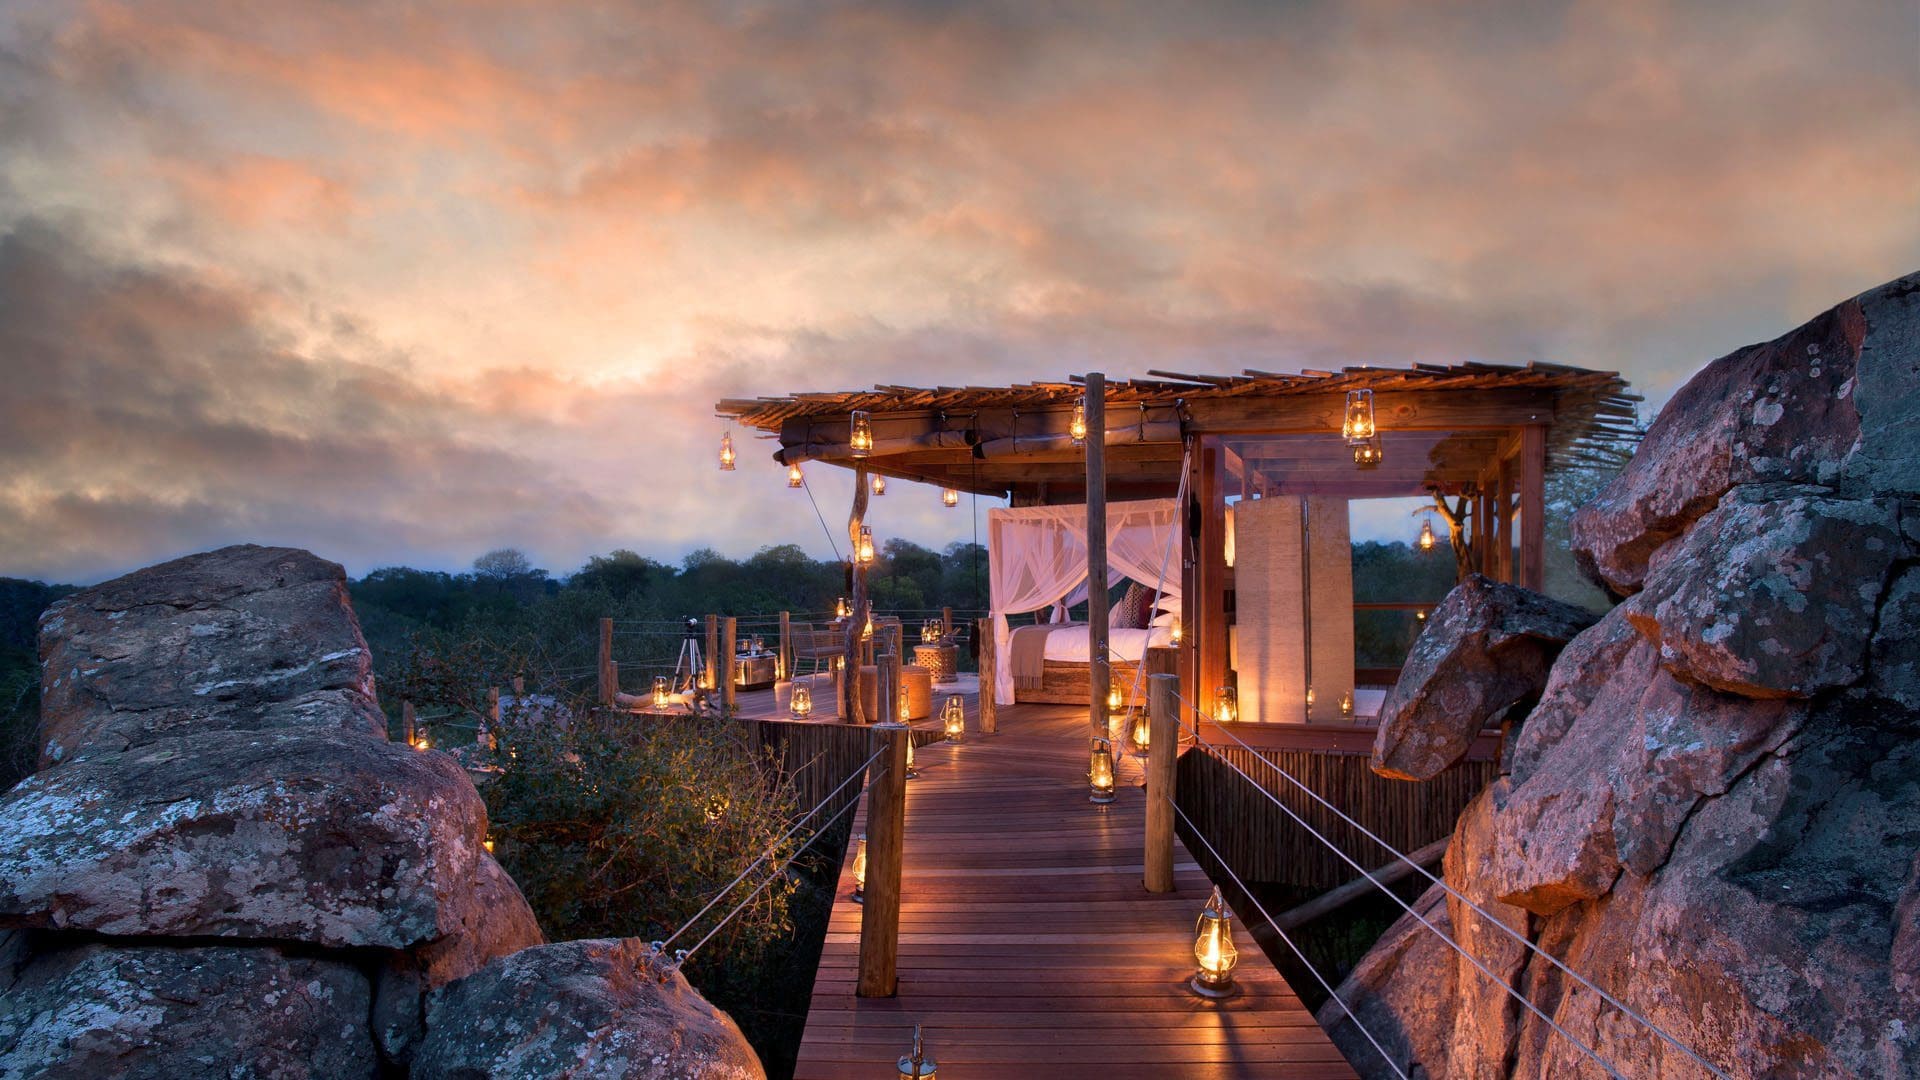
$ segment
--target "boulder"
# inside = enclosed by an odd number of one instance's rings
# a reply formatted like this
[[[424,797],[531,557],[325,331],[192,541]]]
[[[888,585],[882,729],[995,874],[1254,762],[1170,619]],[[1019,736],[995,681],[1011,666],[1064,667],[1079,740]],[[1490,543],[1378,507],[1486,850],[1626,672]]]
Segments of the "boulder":
[[[1911,451],[1920,440],[1920,338],[1920,273],[1889,283],[1839,305],[1776,341],[1745,347],[1709,364],[1674,395],[1621,475],[1572,517],[1571,534],[1575,557],[1594,580],[1625,594],[1641,588],[1652,553],[1690,528],[1736,485],[1772,482],[1812,483],[1854,494],[1920,491],[1920,458]]]
[[[119,945],[91,942],[36,950],[17,967],[11,986],[0,997],[0,1080],[93,1080],[107,1076],[130,1080],[184,1080],[201,1077],[255,1077],[264,1080],[330,1080],[378,1076],[376,1053],[365,1026],[370,994],[367,978],[351,963],[262,947]]]
[[[1751,486],[1734,489],[1679,542],[1661,553],[1646,576],[1644,589],[1626,604],[1628,619],[1659,648],[1663,665],[1677,676],[1728,692],[1751,697],[1804,697],[1856,682],[1865,671],[1868,647],[1883,590],[1895,561],[1907,553],[1899,528],[1898,506],[1889,502],[1832,498],[1810,489]]]
[[[1462,758],[1485,725],[1513,705],[1540,696],[1554,659],[1566,643],[1599,619],[1598,614],[1531,591],[1474,574],[1453,589],[1433,612],[1382,705],[1372,760],[1373,769],[1384,776],[1413,780],[1428,780]]]
[[[417,1080],[467,1080],[478,1077],[619,1078],[761,1078],[765,1074],[754,1052],[732,1020],[700,997],[678,972],[656,965],[646,944],[636,939],[605,939],[566,942],[522,950],[431,993],[427,998],[426,1035],[413,1059],[411,1074]]]
[[[1454,953],[1439,936],[1418,920],[1424,919],[1441,933],[1451,935],[1446,892],[1435,884],[1411,905],[1413,911],[1394,922],[1336,989],[1339,1001],[1329,999],[1318,1011],[1315,1018],[1341,1052],[1362,1076],[1415,1075],[1414,1065],[1446,1061],[1451,1020],[1457,1013],[1457,977],[1451,962]],[[1381,1062],[1380,1050],[1385,1050],[1394,1068]],[[1369,1034],[1381,1044],[1378,1050],[1368,1039]]]
[[[349,602],[342,567],[297,549],[240,545],[174,560],[83,590],[52,605],[40,618],[40,653],[43,675],[40,740],[42,769],[86,754],[120,751],[173,735],[212,730],[298,730],[386,738],[386,723],[375,702],[370,655]]]
[[[1869,686],[1874,693],[1894,706],[1908,710],[1920,710],[1920,567],[1910,567],[1899,574],[1889,586],[1879,614],[1879,629],[1869,647]]]
[[[525,900],[483,849],[485,807],[464,772],[449,757],[371,739],[281,731],[212,731],[156,739],[126,752],[87,755],[29,778],[0,799],[0,925],[81,929],[108,934],[270,939],[334,947],[427,948],[429,981],[438,982],[469,972],[493,957],[541,940]]]

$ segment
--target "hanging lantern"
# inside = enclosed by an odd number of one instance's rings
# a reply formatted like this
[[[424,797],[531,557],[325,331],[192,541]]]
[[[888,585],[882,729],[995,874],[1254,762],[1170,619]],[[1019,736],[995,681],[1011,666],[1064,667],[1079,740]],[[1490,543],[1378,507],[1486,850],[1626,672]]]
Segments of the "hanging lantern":
[[[850,617],[851,611],[850,605],[845,597],[837,597],[834,612],[836,618],[843,619]]]
[[[1375,420],[1373,394],[1370,389],[1356,389],[1347,392],[1342,427],[1342,436],[1351,445],[1357,445],[1373,440],[1377,432]]]
[[[1237,692],[1234,686],[1222,686],[1215,689],[1216,722],[1223,724],[1232,723],[1238,719]]]
[[[948,697],[943,708],[943,728],[947,741],[960,742],[964,740],[964,707],[962,698],[956,694]]]
[[[1356,466],[1365,469],[1375,468],[1383,462],[1384,458],[1383,450],[1379,439],[1377,437],[1353,446],[1353,459]]]
[[[719,467],[721,471],[735,471],[736,457],[730,432],[725,432],[722,438],[719,451]]]
[[[664,707],[670,704],[670,679],[666,676],[657,676],[653,678],[652,689],[652,704],[657,707]]]
[[[813,705],[810,687],[803,685],[795,684],[792,688],[790,703],[790,714],[794,719],[805,720],[811,715]]]
[[[799,464],[795,462],[789,466],[787,477],[787,484],[789,488],[797,489],[804,487],[804,475]]]
[[[1097,738],[1093,740],[1089,770],[1090,802],[1097,804],[1111,803],[1114,799],[1115,785],[1114,763],[1108,739]]]
[[[875,550],[870,526],[862,525],[860,530],[857,554],[857,561],[863,564],[872,564],[875,560]]]
[[[1417,542],[1420,551],[1432,551],[1436,544],[1436,537],[1431,525],[1431,519],[1430,514],[1423,522]]]
[[[856,410],[851,413],[851,426],[849,447],[851,456],[855,458],[867,458],[871,453],[874,445],[872,427],[869,412],[861,410]]]
[[[959,501],[959,494],[956,488],[949,487],[943,489],[941,498],[943,505],[950,508],[956,507]]]
[[[1237,950],[1232,939],[1232,916],[1217,885],[1197,921],[1194,954],[1199,969],[1188,984],[1196,993],[1209,998],[1225,998],[1234,992],[1232,972],[1237,964]]]
[[[887,487],[886,478],[882,475],[876,473],[871,476],[871,491],[874,496],[885,496]]]
[[[1339,713],[1344,718],[1350,718],[1354,715],[1355,707],[1354,695],[1351,690],[1344,691],[1339,703]]]
[[[1069,434],[1073,445],[1080,445],[1085,442],[1088,433],[1084,396],[1075,402],[1069,425]]]
[[[856,851],[852,867],[854,879],[854,888],[850,898],[857,903],[864,903],[864,885],[867,868],[867,839],[864,834],[856,838]]]
[[[897,1060],[897,1080],[937,1080],[937,1063],[925,1053],[920,1026],[916,1024],[910,1052]]]

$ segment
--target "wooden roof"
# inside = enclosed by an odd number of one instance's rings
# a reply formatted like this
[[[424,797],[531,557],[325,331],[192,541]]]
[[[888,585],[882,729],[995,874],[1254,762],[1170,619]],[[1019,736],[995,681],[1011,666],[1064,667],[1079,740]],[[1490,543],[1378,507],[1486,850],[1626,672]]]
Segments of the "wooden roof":
[[[1498,434],[1537,424],[1548,429],[1549,468],[1563,468],[1589,457],[1598,444],[1635,436],[1638,398],[1618,374],[1543,363],[1514,366],[1472,363],[1280,373],[1252,370],[1229,376],[1153,371],[1145,378],[1107,383],[1109,486],[1115,498],[1172,494],[1185,436],[1215,434],[1243,437],[1337,433],[1346,391],[1362,388],[1373,390],[1380,429],[1388,442],[1388,469],[1357,472],[1339,442],[1303,444],[1326,480],[1293,490],[1326,490],[1351,480],[1354,494],[1419,493],[1429,487],[1454,487],[1508,447]],[[1084,382],[1077,375],[1064,382],[1038,382],[999,387],[914,387],[887,385],[861,390],[723,400],[716,413],[780,441],[775,461],[820,460],[848,466],[856,464],[846,446],[849,413],[862,409],[873,416],[877,446],[864,467],[884,475],[1035,501],[1075,501],[1073,478],[1080,451],[1065,438],[1066,422]],[[1479,438],[1445,440],[1447,460],[1424,462],[1394,453],[1395,434],[1408,432],[1481,433]],[[1290,461],[1294,483],[1308,483],[1300,452],[1269,456]],[[1417,449],[1439,452],[1428,438]]]

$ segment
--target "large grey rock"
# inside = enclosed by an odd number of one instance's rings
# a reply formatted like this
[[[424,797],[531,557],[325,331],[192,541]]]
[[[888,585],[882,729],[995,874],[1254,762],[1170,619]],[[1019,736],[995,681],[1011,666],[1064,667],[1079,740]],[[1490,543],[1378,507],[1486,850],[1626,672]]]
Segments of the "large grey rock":
[[[425,1038],[414,1058],[411,1075],[418,1080],[473,1080],[477,1078],[693,1078],[727,1080],[764,1077],[758,1058],[730,1018],[700,997],[677,972],[656,969],[643,941],[606,939],[567,942],[522,950],[428,995]]]
[[[1410,905],[1413,912],[1395,921],[1335,990],[1340,1000],[1328,999],[1317,1012],[1316,1019],[1349,1062],[1365,1077],[1418,1074],[1412,1070],[1419,1063],[1446,1062],[1451,1021],[1457,1014],[1458,981],[1451,960],[1454,954],[1438,934],[1452,934],[1446,892],[1435,884]],[[1392,1069],[1380,1060],[1381,1049],[1392,1062]]]
[[[1574,555],[1593,578],[1622,593],[1638,590],[1653,552],[1688,529],[1734,486],[1778,481],[1819,484],[1854,494],[1920,492],[1920,462],[1912,451],[1920,438],[1920,314],[1920,273],[1884,285],[1839,305],[1776,341],[1746,347],[1709,364],[1674,395],[1621,475],[1572,518]]]
[[[83,755],[129,749],[163,737],[207,730],[305,730],[386,738],[385,720],[375,703],[370,656],[349,602],[343,568],[298,549],[239,545],[156,565],[77,593],[51,606],[40,619],[42,675],[41,768]]]
[[[1663,665],[1678,676],[1728,692],[1753,697],[1803,697],[1855,682],[1864,673],[1869,640],[1889,572],[1906,550],[1893,503],[1832,498],[1809,489],[1753,486],[1734,489],[1678,543],[1657,557],[1641,592],[1626,603],[1628,619],[1659,647]]]
[[[1371,766],[1377,773],[1401,779],[1428,780],[1462,758],[1485,725],[1511,706],[1541,694],[1555,657],[1567,642],[1600,618],[1594,612],[1476,574],[1456,586],[1433,612],[1402,667],[1400,677],[1382,704]]]
[[[366,977],[350,962],[291,954],[269,947],[125,945],[88,943],[39,951],[20,963],[0,999],[0,1080],[190,1080],[235,1077],[287,1080],[346,1080],[379,1075],[375,1050],[365,1027],[370,991]]]
[[[121,753],[90,755],[33,776],[0,799],[0,925],[83,929],[118,935],[223,936],[390,949],[430,948],[433,983],[467,973],[492,957],[540,940],[531,911],[481,846],[486,827],[484,806],[464,772],[448,757],[375,740],[288,732],[214,731],[155,740]]]

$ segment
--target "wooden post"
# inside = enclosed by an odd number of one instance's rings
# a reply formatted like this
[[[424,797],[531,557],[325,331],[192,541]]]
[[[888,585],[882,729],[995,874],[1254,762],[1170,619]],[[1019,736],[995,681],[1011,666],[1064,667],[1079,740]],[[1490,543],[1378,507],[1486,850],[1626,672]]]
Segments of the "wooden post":
[[[1480,489],[1473,498],[1472,544],[1475,568],[1481,574],[1491,576],[1491,553],[1493,549],[1491,534],[1492,513],[1490,496],[1486,490],[1487,486],[1483,472]]]
[[[727,616],[722,621],[722,674],[721,699],[724,708],[730,713],[735,709],[737,693],[736,687],[737,675],[737,617]]]
[[[1537,591],[1544,588],[1544,550],[1545,546],[1544,491],[1546,456],[1546,427],[1539,425],[1522,427],[1520,455],[1520,550],[1519,585]]]
[[[1175,890],[1173,864],[1175,764],[1178,752],[1178,731],[1176,723],[1178,676],[1170,674],[1157,673],[1149,676],[1149,741],[1146,783],[1147,792],[1144,884],[1148,892],[1167,893]]]
[[[867,471],[863,463],[855,466],[853,498],[848,525],[852,563],[852,593],[850,617],[845,628],[844,639],[845,676],[841,682],[841,718],[853,723],[872,722],[863,713],[862,690],[862,632],[870,615],[866,568],[859,558],[860,533],[868,506],[870,486]]]
[[[870,766],[867,808],[868,861],[861,921],[857,995],[864,998],[892,997],[897,989],[897,966],[904,837],[905,776],[907,744],[912,735],[907,727],[891,721],[875,725],[874,736],[883,754]]]
[[[525,692],[525,685],[524,676],[516,674],[511,680],[514,694],[517,697],[523,696]]]
[[[1196,552],[1198,593],[1195,599],[1197,622],[1186,627],[1186,634],[1196,639],[1194,699],[1210,714],[1216,711],[1215,690],[1226,683],[1230,659],[1225,604],[1227,574],[1224,545],[1226,525],[1224,491],[1221,485],[1220,454],[1216,436],[1203,438],[1200,452],[1195,455],[1199,463],[1198,492],[1203,527]]]
[[[597,673],[598,680],[597,695],[599,703],[604,707],[610,707],[614,704],[617,685],[613,675],[612,660],[613,622],[610,617],[600,619]]]
[[[1108,628],[1106,479],[1105,454],[1104,375],[1093,371],[1085,379],[1085,402],[1086,540],[1088,552],[1088,605],[1090,698],[1089,705],[1090,725],[1097,736],[1106,734],[1108,726],[1107,700],[1111,684]]]
[[[976,627],[977,640],[979,644],[979,695],[977,708],[979,725],[983,734],[995,734],[997,727],[997,704],[995,700],[994,687],[998,660],[995,653],[995,642],[993,632],[993,621],[991,617],[978,620]]]
[[[789,682],[793,679],[792,666],[793,655],[791,643],[790,614],[787,610],[779,613],[779,636],[776,677]]]
[[[409,699],[402,701],[401,714],[403,738],[411,749],[417,736],[417,717],[414,703]]]
[[[906,643],[904,624],[890,628],[890,656],[888,668],[894,691],[895,697],[883,717],[888,720],[898,720],[901,701],[905,694],[904,685],[904,674]]]
[[[718,615],[710,614],[705,617],[705,645],[706,653],[704,667],[704,677],[707,688],[712,689],[718,687],[719,662],[718,658],[719,636]]]

